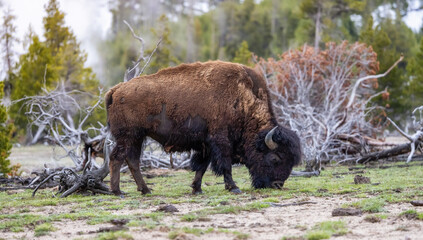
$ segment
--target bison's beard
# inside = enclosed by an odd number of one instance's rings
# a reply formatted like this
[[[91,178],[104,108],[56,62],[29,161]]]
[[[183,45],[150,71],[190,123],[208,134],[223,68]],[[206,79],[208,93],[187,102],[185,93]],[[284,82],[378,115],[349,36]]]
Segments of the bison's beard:
[[[254,188],[266,188],[271,187],[271,182],[272,182],[268,176],[254,176],[256,177],[252,177],[252,184]]]

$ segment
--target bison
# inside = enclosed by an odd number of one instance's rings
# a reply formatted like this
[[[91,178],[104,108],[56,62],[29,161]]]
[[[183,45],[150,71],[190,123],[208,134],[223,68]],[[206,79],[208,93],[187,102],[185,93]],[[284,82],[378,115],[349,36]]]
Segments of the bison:
[[[105,98],[109,130],[116,143],[110,157],[111,190],[115,194],[121,194],[119,184],[121,164],[126,161],[140,191],[145,194],[150,192],[143,179],[139,166],[142,143],[147,135],[162,144],[166,152],[194,150],[190,163],[192,170],[196,172],[192,185],[192,193],[202,193],[201,184],[203,175],[210,164],[213,172],[219,176],[223,175],[226,189],[234,193],[241,193],[232,177],[232,163],[243,163],[249,170],[254,188],[281,188],[295,165],[301,161],[301,150],[300,141],[296,133],[278,124],[273,113],[265,80],[254,70],[243,65],[219,61],[210,61],[203,63],[184,64],[161,70],[155,74],[133,78],[127,82],[118,84],[108,91]]]

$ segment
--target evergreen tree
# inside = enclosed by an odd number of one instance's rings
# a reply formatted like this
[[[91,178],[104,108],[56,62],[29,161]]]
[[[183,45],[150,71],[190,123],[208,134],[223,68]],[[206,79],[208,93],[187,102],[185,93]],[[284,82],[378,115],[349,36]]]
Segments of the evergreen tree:
[[[47,15],[43,20],[44,24],[44,34],[46,47],[50,49],[51,53],[55,60],[60,80],[65,82],[66,89],[77,89],[89,91],[95,91],[98,87],[98,81],[91,69],[84,66],[87,57],[85,52],[80,49],[80,45],[73,33],[65,24],[64,19],[64,13],[60,11],[57,0],[50,0],[45,8]]]
[[[313,37],[315,49],[318,49],[322,42],[326,42],[336,40],[344,40],[350,38],[349,34],[357,35],[356,31],[351,23],[349,16],[353,14],[361,12],[365,6],[364,1],[352,0],[341,1],[337,0],[303,0],[301,3],[301,12],[313,22],[314,27],[308,31],[314,31]],[[310,36],[311,32],[309,32]]]
[[[79,90],[97,93],[99,83],[94,74],[91,68],[85,67],[86,58],[86,54],[80,49],[80,45],[73,33],[65,24],[64,19],[64,13],[59,10],[58,0],[50,0],[45,8],[47,14],[43,20],[45,41],[41,41],[39,37],[30,32],[28,51],[20,57],[17,73],[13,80],[12,99],[17,100],[27,96],[31,96],[38,95],[42,87],[46,87],[49,89],[55,88],[59,83],[63,83],[66,90]],[[14,120],[19,133],[23,133],[26,129],[28,122],[23,109],[21,109],[22,101],[12,106],[10,114]],[[31,134],[27,131],[27,140],[30,139]]]
[[[156,51],[152,57],[152,59],[145,72],[147,74],[151,73],[155,73],[161,69],[164,68],[177,65],[180,61],[174,56],[173,56],[171,51],[172,47],[172,42],[170,39],[170,34],[169,21],[166,15],[162,15],[158,20],[159,25],[157,29],[152,29],[153,36],[157,39],[161,38],[162,40],[159,46]],[[155,44],[150,50],[146,52],[147,56],[151,54],[156,46]]]
[[[7,105],[8,105],[10,101],[11,89],[12,88],[11,83],[11,79],[13,76],[15,68],[15,64],[14,57],[15,53],[13,49],[14,44],[19,41],[15,35],[16,31],[16,27],[12,22],[17,18],[12,14],[11,9],[9,9],[4,12],[3,21],[0,31],[0,41],[1,47],[3,54],[2,58],[3,58],[4,67],[3,68],[6,75],[4,79],[4,92],[5,94],[4,99]]]
[[[0,173],[5,174],[9,173],[11,171],[10,164],[10,160],[8,160],[12,146],[10,142],[11,125],[7,125],[6,123],[7,119],[7,115],[6,108],[4,105],[0,104]],[[0,91],[0,98],[1,100],[4,96],[3,95],[3,91]],[[0,82],[0,89],[3,89],[3,82]]]
[[[253,65],[252,58],[252,53],[249,49],[248,43],[245,41],[243,41],[240,46],[236,53],[234,58],[233,61],[234,62],[240,63],[248,66],[252,66]]]
[[[368,22],[360,35],[360,41],[372,46],[374,50],[378,53],[378,59],[380,63],[380,72],[384,72],[394,64],[399,58],[401,54],[404,54],[405,59],[385,77],[378,80],[379,84],[379,91],[386,89],[389,91],[389,100],[378,98],[375,100],[382,106],[386,106],[389,116],[398,121],[405,118],[406,115],[410,113],[411,109],[408,103],[408,97],[405,90],[409,79],[409,75],[407,72],[407,66],[409,59],[414,58],[416,43],[415,37],[411,30],[406,26],[404,22],[396,20],[386,19],[373,29],[373,21],[371,17],[369,17]]]
[[[423,105],[423,67],[422,69],[423,63],[423,37],[420,41],[419,51],[417,53],[415,58],[411,60],[406,70],[410,73],[410,77],[408,81],[404,91],[406,97],[406,104],[409,110],[410,111],[418,107]]]
[[[31,38],[31,43],[26,54],[21,55],[19,62],[19,70],[16,75],[12,80],[13,87],[12,90],[12,100],[17,100],[27,96],[33,96],[39,94],[44,84],[48,87],[54,86],[53,83],[57,82],[58,76],[57,66],[55,66],[55,62],[50,49],[42,42],[40,40],[38,36],[34,34]],[[28,123],[26,116],[24,114],[24,110],[20,108],[24,105],[21,101],[12,105],[10,113],[11,117],[14,121],[14,124],[21,133],[25,130]]]

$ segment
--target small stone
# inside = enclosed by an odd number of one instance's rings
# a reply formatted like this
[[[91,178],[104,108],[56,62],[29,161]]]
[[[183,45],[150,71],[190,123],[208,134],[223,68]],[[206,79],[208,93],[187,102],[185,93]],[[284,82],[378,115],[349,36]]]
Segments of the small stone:
[[[362,214],[362,211],[360,209],[350,208],[337,208],[332,211],[332,216],[357,216]]]
[[[354,178],[354,183],[357,184],[369,184],[370,182],[370,178],[359,175],[356,175]]]
[[[367,216],[367,217],[363,219],[366,221],[372,223],[376,223],[381,222],[381,219],[379,217],[370,215],[371,216]]]
[[[114,219],[110,220],[111,223],[117,226],[121,226],[126,225],[129,221],[129,219]]]
[[[170,205],[165,205],[158,208],[156,211],[169,212],[173,213],[174,212],[179,212],[179,211],[175,206],[168,204]]]

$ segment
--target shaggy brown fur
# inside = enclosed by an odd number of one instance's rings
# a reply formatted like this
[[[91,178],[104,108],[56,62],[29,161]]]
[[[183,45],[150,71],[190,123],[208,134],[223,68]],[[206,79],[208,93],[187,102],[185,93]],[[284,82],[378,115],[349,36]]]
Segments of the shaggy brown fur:
[[[149,192],[139,170],[139,158],[141,146],[145,136],[149,136],[161,143],[167,151],[186,151],[192,149],[196,151],[191,161],[192,169],[197,172],[192,186],[195,193],[201,192],[201,179],[210,162],[214,172],[219,175],[224,175],[225,187],[234,192],[240,191],[231,178],[231,163],[242,162],[249,168],[254,187],[269,187],[274,181],[283,182],[289,176],[293,165],[299,162],[301,153],[298,137],[291,131],[278,125],[272,140],[278,143],[278,148],[272,151],[264,145],[264,137],[273,127],[277,126],[271,107],[265,80],[252,69],[242,65],[217,61],[203,63],[183,64],[179,66],[162,70],[155,74],[135,78],[125,83],[121,83],[110,89],[106,96],[109,128],[117,144],[112,153],[110,165],[111,175],[111,188],[116,194],[120,194],[118,167],[126,160],[137,183],[138,189],[144,193]]]

